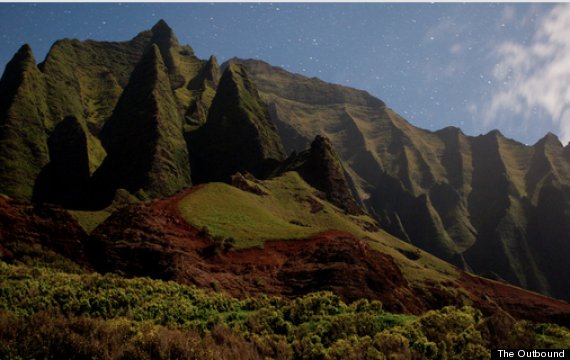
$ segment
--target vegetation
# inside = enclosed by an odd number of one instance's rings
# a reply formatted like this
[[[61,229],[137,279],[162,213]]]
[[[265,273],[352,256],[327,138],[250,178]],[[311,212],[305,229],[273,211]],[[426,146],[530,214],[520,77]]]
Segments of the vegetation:
[[[519,346],[566,347],[570,345],[570,332],[565,328],[550,324],[533,324],[515,320],[502,311],[486,318],[476,309],[469,307],[458,308],[448,307],[427,313],[419,317],[387,313],[380,302],[363,299],[347,305],[331,292],[313,293],[293,300],[264,296],[239,300],[193,287],[145,278],[127,279],[112,275],[86,274],[69,274],[45,268],[0,264],[0,357],[6,359],[32,358],[115,359],[177,359],[181,358],[232,359],[240,358],[372,359],[398,358],[455,359],[484,359],[490,357],[489,349],[493,346],[515,347]]]
[[[346,230],[360,236],[368,235],[362,228],[363,224],[374,224],[373,220],[366,216],[349,216],[339,209],[315,196],[314,189],[305,183],[296,172],[289,172],[277,178],[262,182],[262,189],[268,195],[260,195],[247,192],[223,183],[210,183],[181,201],[180,208],[183,217],[192,225],[199,228],[207,226],[212,234],[224,237],[233,237],[236,241],[236,249],[262,245],[264,241],[275,239],[300,239],[330,229]]]
[[[110,210],[91,211],[73,210],[67,210],[77,221],[80,225],[87,233],[91,233],[97,226],[105,221],[111,214]]]

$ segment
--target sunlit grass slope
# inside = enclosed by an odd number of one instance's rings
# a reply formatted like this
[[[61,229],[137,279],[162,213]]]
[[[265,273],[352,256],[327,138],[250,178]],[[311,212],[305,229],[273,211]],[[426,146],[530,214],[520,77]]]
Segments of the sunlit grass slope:
[[[357,237],[368,241],[371,247],[393,257],[400,267],[405,277],[410,281],[422,280],[445,281],[454,279],[457,275],[456,269],[451,265],[392,236],[381,230],[371,230],[374,222],[369,216],[354,216],[345,214],[342,210],[319,198],[316,190],[308,185],[296,172],[287,172],[281,176],[270,180],[256,182],[248,181],[251,186],[257,186],[265,195],[254,194],[224,183],[208,183],[184,198],[179,204],[180,211],[185,221],[198,228],[207,228],[210,235],[235,239],[235,248],[240,249],[256,246],[263,246],[264,241],[277,240],[303,239],[326,230],[340,230],[349,232]]]
[[[352,216],[344,214],[341,210],[316,196],[316,190],[306,184],[296,172],[288,172],[282,176],[256,184],[266,195],[260,195],[244,191],[230,185],[219,183],[209,183],[181,201],[179,206],[183,217],[191,224],[199,228],[206,227],[212,235],[235,238],[237,249],[261,245],[267,240],[306,238],[311,235],[330,229],[347,231],[359,236],[366,236],[363,225],[373,225],[373,220],[367,216]]]

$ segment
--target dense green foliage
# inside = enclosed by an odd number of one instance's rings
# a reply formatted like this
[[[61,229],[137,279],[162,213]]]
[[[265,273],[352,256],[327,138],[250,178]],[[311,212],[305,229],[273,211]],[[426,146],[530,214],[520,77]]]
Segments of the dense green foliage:
[[[363,299],[347,305],[331,292],[314,293],[291,300],[265,296],[237,299],[189,286],[145,278],[127,279],[114,275],[84,274],[70,274],[44,268],[0,264],[0,357],[9,359],[30,358],[174,359],[179,358],[264,358],[349,359],[420,358],[435,359],[488,358],[492,345],[559,347],[570,345],[570,332],[565,328],[548,324],[533,325],[515,320],[505,313],[500,312],[485,318],[477,309],[447,307],[437,311],[431,311],[419,317],[386,313],[380,302]]]

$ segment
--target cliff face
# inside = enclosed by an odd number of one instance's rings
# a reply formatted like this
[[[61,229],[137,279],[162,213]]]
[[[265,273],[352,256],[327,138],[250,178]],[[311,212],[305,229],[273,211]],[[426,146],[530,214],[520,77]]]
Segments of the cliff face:
[[[350,214],[357,215],[364,213],[354,193],[345,170],[329,139],[321,135],[317,135],[311,144],[310,149],[304,151],[298,154],[292,154],[284,163],[279,171],[297,171],[305,181],[316,189],[322,191],[328,201]]]
[[[142,191],[152,197],[168,196],[183,188],[191,185],[189,162],[186,144],[183,137],[182,121],[177,110],[175,100],[171,92],[171,84],[158,45],[153,45],[143,57],[133,72],[129,83],[125,89],[112,116],[105,124],[101,133],[102,142],[108,154],[105,160],[94,176],[94,189],[98,197],[106,202],[110,201],[117,189],[123,188],[132,193]]]
[[[47,117],[47,112],[45,80],[43,74],[38,70],[31,48],[27,45],[23,45],[8,64],[0,82],[0,192],[22,200],[31,200],[36,179],[42,168],[48,161],[47,138],[44,125]]]
[[[45,202],[59,205],[70,208],[75,208],[83,206],[87,198],[89,188],[90,168],[87,128],[74,117],[68,117],[57,125],[48,140],[48,145],[50,161],[42,170],[37,179],[34,190],[34,202]]]
[[[202,182],[228,180],[232,174],[238,171],[247,171],[260,176],[279,161],[284,159],[285,155],[277,130],[271,120],[267,109],[258,94],[256,87],[242,66],[232,64],[227,67],[222,76],[210,109],[207,122],[198,130],[188,134],[187,139],[194,171],[194,182]]]
[[[570,249],[567,232],[570,215],[570,163],[567,151],[552,133],[531,147],[506,138],[497,131],[477,137],[466,136],[457,128],[448,128],[435,132],[416,128],[383,104],[366,93],[293,74],[259,61],[233,59],[244,65],[258,86],[260,94],[269,107],[271,116],[278,128],[287,151],[303,151],[317,134],[324,134],[330,139],[367,210],[376,215],[383,227],[393,234],[460,266],[481,273],[493,272],[511,282],[528,288],[568,299],[570,295],[568,279],[560,274],[568,273],[568,267],[558,254],[567,253]]]

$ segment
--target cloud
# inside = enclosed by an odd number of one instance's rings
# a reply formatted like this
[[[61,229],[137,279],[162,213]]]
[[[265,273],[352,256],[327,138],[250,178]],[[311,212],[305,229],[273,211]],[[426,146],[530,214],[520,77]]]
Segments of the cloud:
[[[512,42],[504,42],[495,47],[493,54],[498,60],[493,70],[493,76],[500,84],[498,88],[492,95],[484,113],[484,125],[488,126],[493,123],[501,123],[508,122],[511,127],[518,118],[520,128],[527,128],[541,124],[541,128],[550,127],[556,129],[563,143],[570,142],[570,4],[559,4],[546,13],[537,24],[536,32],[528,44]]]

